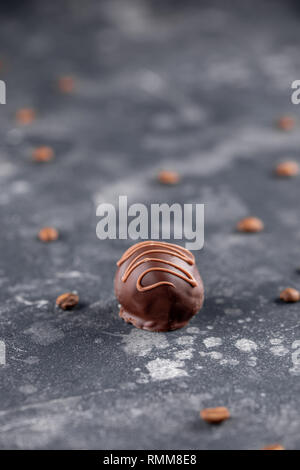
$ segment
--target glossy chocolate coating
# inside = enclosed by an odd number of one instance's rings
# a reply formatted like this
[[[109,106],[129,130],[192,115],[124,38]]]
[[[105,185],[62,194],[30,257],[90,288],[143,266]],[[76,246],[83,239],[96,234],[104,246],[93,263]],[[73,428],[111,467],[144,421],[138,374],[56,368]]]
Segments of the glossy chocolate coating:
[[[204,290],[202,281],[191,252],[177,245],[158,241],[145,241],[137,244],[128,249],[119,261],[115,279],[115,294],[121,305],[119,314],[121,318],[139,328],[147,330],[160,332],[178,329],[184,327],[188,322],[202,307],[204,298]]]

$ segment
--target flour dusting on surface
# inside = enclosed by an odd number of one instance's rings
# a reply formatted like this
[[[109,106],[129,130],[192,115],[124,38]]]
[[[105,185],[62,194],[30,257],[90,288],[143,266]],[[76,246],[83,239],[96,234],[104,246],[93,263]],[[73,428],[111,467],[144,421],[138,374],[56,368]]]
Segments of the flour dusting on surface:
[[[235,343],[235,345],[240,351],[247,352],[257,351],[257,346],[255,342],[244,338],[239,340]]]
[[[36,392],[37,390],[38,389],[34,386],[30,384],[26,384],[28,385],[23,385],[19,387],[19,391],[24,394],[27,395],[29,395]]]
[[[220,346],[221,344],[222,346],[222,339],[217,337],[211,337],[204,339],[203,342],[207,348],[211,348]]]
[[[31,301],[24,299],[24,297],[20,295],[17,295],[15,298],[16,301],[23,304],[27,306],[36,306],[37,308],[41,308],[49,304],[48,300],[40,299],[42,300],[32,301]]]
[[[210,357],[212,359],[217,360],[221,360],[223,358],[223,354],[219,352],[215,351],[207,352],[200,351],[199,353],[201,357]]]
[[[24,331],[24,334],[31,336],[33,342],[40,345],[46,346],[56,342],[64,338],[64,333],[60,330],[47,323],[38,322],[33,324],[30,328]]]
[[[192,345],[194,342],[194,337],[190,336],[183,336],[179,338],[178,338],[176,342],[177,342],[177,344],[185,346],[183,345]]]
[[[200,329],[197,327],[188,327],[186,331],[189,334],[198,334],[200,333]]]
[[[176,359],[183,360],[187,360],[192,359],[193,355],[193,348],[187,348],[189,349],[182,350],[175,353],[175,355]]]
[[[161,333],[160,334],[156,334],[142,330],[134,329],[129,334],[123,336],[124,348],[125,352],[131,355],[134,355],[142,357],[147,356],[154,349],[166,349],[169,345],[165,335]]]

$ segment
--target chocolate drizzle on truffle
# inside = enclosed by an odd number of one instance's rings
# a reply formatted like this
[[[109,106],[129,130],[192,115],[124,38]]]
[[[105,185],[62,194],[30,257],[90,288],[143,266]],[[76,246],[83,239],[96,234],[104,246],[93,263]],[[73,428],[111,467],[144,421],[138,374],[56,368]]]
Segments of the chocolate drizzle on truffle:
[[[177,329],[186,325],[202,306],[204,297],[203,283],[196,266],[193,254],[185,248],[169,243],[157,241],[146,241],[137,244],[128,249],[117,263],[118,268],[115,278],[115,289],[116,295],[121,305],[120,310],[120,315],[123,319],[139,328],[155,331],[167,331]]]
[[[138,255],[136,251],[145,246],[151,246],[154,242],[142,242],[135,245],[128,250],[127,251],[118,262],[117,265],[120,266],[133,255],[136,254],[136,256],[127,267],[123,276],[122,277],[122,282],[126,282],[131,273],[139,266],[150,261],[166,264],[175,268],[183,273],[183,275],[171,269],[159,267],[154,267],[146,269],[138,278],[136,284],[137,290],[141,292],[150,290],[162,285],[168,285],[175,288],[175,285],[169,281],[161,281],[145,287],[140,284],[146,274],[152,271],[160,271],[172,274],[182,279],[187,282],[193,287],[197,286],[197,282],[192,275],[187,270],[172,262],[161,258],[156,258],[145,256],[154,253],[162,253],[176,257],[184,261],[190,265],[194,265],[195,261],[194,256],[187,250],[181,247],[165,242],[158,242],[154,244],[159,248],[147,250]]]

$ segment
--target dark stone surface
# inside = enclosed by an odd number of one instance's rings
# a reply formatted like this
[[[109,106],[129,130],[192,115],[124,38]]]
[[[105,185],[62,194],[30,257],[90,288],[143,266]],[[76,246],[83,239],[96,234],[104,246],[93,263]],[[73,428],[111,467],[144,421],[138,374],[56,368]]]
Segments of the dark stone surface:
[[[104,2],[24,2],[8,7],[2,16],[0,32],[1,78],[7,83],[7,104],[0,107],[0,361],[4,363],[4,342],[6,346],[6,365],[0,365],[0,448],[253,449],[278,441],[291,450],[300,448],[300,353],[299,306],[276,303],[279,291],[288,286],[299,287],[299,178],[280,181],[271,175],[276,162],[287,157],[299,160],[300,128],[289,134],[278,131],[272,121],[285,112],[299,115],[299,108],[290,104],[291,82],[300,78],[299,8],[294,2],[265,1],[237,2],[175,2],[117,0]],[[205,249],[195,254],[206,289],[205,307],[185,329],[167,334],[155,334],[135,329],[120,320],[113,290],[114,265],[130,241],[100,241],[95,237],[97,202],[114,202],[120,194],[127,194],[130,202],[197,202],[206,204]],[[210,427],[198,418],[201,407],[227,405],[233,418],[219,427]],[[265,232],[251,237],[235,233],[237,219],[251,214],[261,217],[267,226]],[[54,307],[57,295],[73,289],[80,294],[81,304],[74,312],[60,312]],[[161,166],[180,171],[183,180],[177,187],[159,187],[154,177]],[[56,160],[46,165],[34,165],[30,159],[32,147],[45,144],[55,147]],[[14,116],[17,108],[34,106],[39,118],[29,127],[16,127]],[[61,231],[61,240],[45,246],[35,238],[39,228],[51,224]],[[76,78],[76,91],[69,97],[56,90],[57,77],[67,74]]]

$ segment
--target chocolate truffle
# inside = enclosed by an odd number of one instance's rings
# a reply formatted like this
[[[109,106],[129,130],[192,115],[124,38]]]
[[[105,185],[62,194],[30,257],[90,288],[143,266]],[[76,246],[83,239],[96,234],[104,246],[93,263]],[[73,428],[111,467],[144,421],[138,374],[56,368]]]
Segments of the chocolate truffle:
[[[145,241],[134,245],[125,252],[117,264],[118,268],[115,278],[115,294],[121,305],[119,314],[121,318],[139,328],[147,330],[160,332],[179,329],[185,326],[189,321],[202,307],[204,298],[204,290],[202,280],[195,264],[195,259],[192,253],[186,249],[174,244],[156,241]]]

